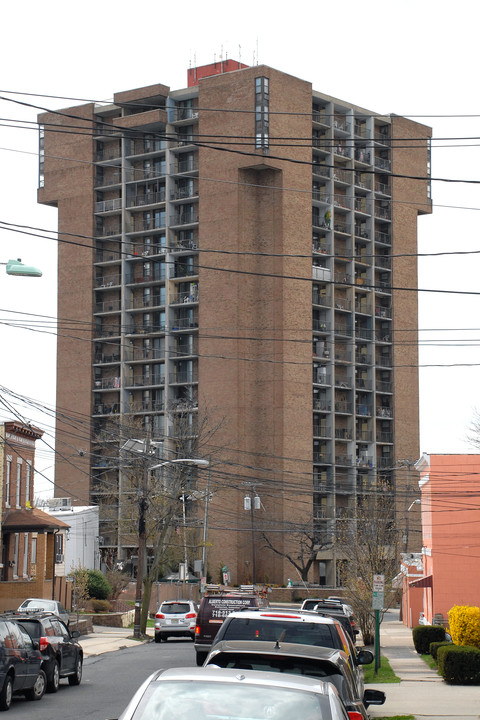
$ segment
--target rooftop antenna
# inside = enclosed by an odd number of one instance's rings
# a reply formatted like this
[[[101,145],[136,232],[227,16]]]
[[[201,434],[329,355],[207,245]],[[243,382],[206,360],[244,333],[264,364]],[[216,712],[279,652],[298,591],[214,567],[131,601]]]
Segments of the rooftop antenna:
[[[257,35],[256,44],[256,50],[257,62],[257,66],[258,64],[258,37]]]
[[[197,80],[197,68],[196,55],[196,51],[194,54],[194,81],[196,84]]]

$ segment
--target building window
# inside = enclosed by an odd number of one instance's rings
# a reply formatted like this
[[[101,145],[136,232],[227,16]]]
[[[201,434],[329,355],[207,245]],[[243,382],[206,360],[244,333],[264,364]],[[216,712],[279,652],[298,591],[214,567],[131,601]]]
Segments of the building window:
[[[17,458],[17,466],[16,487],[15,491],[16,495],[16,507],[20,509],[21,486],[21,478],[22,460],[19,458]]]
[[[26,483],[25,500],[25,504],[28,505],[31,501],[30,493],[31,491],[31,463],[27,461],[26,466]]]
[[[265,149],[269,148],[269,79],[265,77],[257,77],[255,80],[255,147]]]
[[[14,536],[14,547],[13,570],[13,577],[16,578],[18,577],[18,564],[19,542],[19,533],[15,533]]]
[[[7,456],[6,474],[5,483],[5,504],[8,509],[10,506],[10,496],[11,478],[12,456]]]
[[[25,532],[24,536],[23,559],[23,577],[24,579],[28,578],[28,544],[29,534]]]
[[[45,130],[43,125],[39,125],[39,188],[43,188],[45,183],[44,167],[45,161]]]
[[[32,537],[31,550],[31,562],[32,564],[36,564],[37,560],[37,537]]]

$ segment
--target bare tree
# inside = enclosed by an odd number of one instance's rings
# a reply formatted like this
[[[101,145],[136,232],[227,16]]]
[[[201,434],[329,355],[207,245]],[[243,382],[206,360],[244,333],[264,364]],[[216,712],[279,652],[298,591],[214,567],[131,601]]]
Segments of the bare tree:
[[[347,599],[354,609],[365,645],[372,644],[374,639],[375,619],[375,612],[372,608],[373,590],[373,575],[382,574],[385,578],[384,610],[390,607],[396,596],[396,591],[392,586],[392,580],[398,572],[398,558],[397,554],[398,534],[394,516],[394,500],[391,494],[375,494],[360,497],[354,519],[344,521],[343,527],[337,525],[337,557],[343,558],[337,561],[337,572],[346,591]]]
[[[286,559],[297,572],[303,582],[308,582],[310,573],[316,559],[319,551],[331,546],[331,540],[326,532],[320,532],[315,529],[312,522],[303,524],[285,522],[282,527],[282,536],[286,533],[288,537],[288,549],[283,549],[283,544],[278,543],[278,534],[262,532],[262,537],[265,542],[267,547],[275,554]]]

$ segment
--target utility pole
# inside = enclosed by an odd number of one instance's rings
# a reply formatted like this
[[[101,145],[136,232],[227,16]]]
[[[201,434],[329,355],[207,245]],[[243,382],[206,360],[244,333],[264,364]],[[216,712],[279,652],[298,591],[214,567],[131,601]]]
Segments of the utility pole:
[[[252,566],[252,585],[254,586],[256,582],[256,563],[255,540],[254,510],[260,509],[261,505],[261,501],[253,486],[250,488],[250,494],[244,497],[244,508],[246,511],[250,511],[251,529]]]
[[[141,612],[143,592],[143,585],[146,542],[146,512],[148,504],[147,498],[149,474],[150,470],[148,463],[150,452],[150,433],[148,428],[147,433],[144,443],[144,453],[143,457],[144,463],[142,479],[142,487],[139,488],[138,495],[139,508],[138,513],[138,552],[134,622],[134,631],[133,636],[140,639],[141,621]]]

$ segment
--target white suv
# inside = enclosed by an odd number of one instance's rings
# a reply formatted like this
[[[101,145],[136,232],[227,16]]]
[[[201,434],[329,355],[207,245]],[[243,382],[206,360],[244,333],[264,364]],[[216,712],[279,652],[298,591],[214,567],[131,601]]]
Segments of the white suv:
[[[194,641],[195,635],[195,628],[198,609],[196,604],[189,600],[170,600],[162,603],[155,616],[155,642],[159,643],[167,640],[169,636],[179,637],[184,636],[189,637]]]

